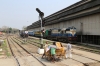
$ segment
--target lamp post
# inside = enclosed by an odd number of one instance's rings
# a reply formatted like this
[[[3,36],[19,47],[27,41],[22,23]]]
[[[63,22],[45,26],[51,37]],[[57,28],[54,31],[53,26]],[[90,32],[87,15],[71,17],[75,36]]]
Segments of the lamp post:
[[[39,8],[36,8],[36,10],[39,14],[39,19],[41,22],[41,31],[42,31],[42,22],[44,14],[44,13],[39,10]],[[43,37],[42,32],[41,33],[41,43],[40,41],[41,45],[41,48],[43,48]]]

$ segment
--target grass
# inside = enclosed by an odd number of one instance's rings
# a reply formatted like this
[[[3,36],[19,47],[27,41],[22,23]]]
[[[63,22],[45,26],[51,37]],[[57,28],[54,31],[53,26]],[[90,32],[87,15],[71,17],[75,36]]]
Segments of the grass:
[[[1,50],[0,55],[6,55],[8,57],[12,56],[11,55],[11,54],[8,50],[7,44],[5,40],[4,41],[1,46],[2,52]]]

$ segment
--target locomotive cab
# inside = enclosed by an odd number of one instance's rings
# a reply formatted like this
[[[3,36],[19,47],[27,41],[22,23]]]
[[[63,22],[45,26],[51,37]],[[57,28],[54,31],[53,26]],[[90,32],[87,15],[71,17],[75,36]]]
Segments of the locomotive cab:
[[[61,30],[61,36],[64,42],[65,41],[72,41],[72,42],[77,40],[76,31],[76,29],[73,25],[72,27],[64,28]]]
[[[73,27],[69,27],[69,28],[65,30],[66,35],[67,33],[68,41],[73,41],[71,42],[77,41],[76,30],[76,28],[72,26]]]

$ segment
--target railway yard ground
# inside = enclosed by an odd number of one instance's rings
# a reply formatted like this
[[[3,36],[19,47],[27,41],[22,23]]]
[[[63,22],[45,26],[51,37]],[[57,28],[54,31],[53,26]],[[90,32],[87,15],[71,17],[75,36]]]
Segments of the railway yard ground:
[[[80,47],[82,46],[72,45],[73,49],[72,54],[72,58],[65,59],[65,57],[61,58],[60,59],[59,61],[54,63],[49,61],[45,59],[40,58],[42,57],[42,54],[38,54],[37,52],[39,47],[40,46],[38,42],[40,41],[36,38],[30,38],[30,37],[26,39],[26,42],[24,42],[24,40],[20,37],[17,35],[2,35],[4,36],[0,36],[0,40],[4,40],[0,47],[0,66],[100,66],[100,50],[93,51],[93,49],[91,50],[89,50],[85,48],[84,50],[81,48]],[[67,44],[66,43],[62,43],[65,48],[66,48]],[[51,45],[52,41],[46,40],[44,40],[44,42],[47,41],[51,42],[50,43]],[[94,53],[95,52],[97,53]]]

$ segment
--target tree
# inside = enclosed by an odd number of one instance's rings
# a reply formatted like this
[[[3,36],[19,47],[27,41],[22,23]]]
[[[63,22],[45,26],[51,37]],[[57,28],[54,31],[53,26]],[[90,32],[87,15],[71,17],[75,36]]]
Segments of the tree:
[[[9,26],[8,28],[8,26],[4,26],[0,29],[4,32],[7,33],[8,31]]]
[[[13,32],[12,31],[12,28],[11,27],[8,29],[9,33]]]
[[[27,26],[23,26],[22,29],[22,30],[26,30],[27,28]]]

